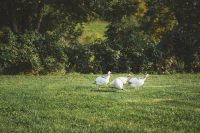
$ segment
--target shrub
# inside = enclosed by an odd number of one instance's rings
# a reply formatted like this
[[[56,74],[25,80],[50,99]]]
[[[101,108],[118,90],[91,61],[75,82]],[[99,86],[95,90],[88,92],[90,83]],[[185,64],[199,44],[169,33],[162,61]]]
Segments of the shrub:
[[[179,68],[178,69],[181,67],[183,67],[181,71],[189,71],[187,72],[195,71],[199,71],[200,69],[199,65],[198,65],[200,61],[199,57],[200,53],[199,50],[200,36],[200,28],[191,26],[192,27],[188,27],[184,25],[178,25],[178,26],[174,28],[171,32],[169,32],[161,42],[160,45],[163,51],[164,54],[165,52],[165,57],[168,58],[174,57],[181,63],[178,63]]]
[[[118,63],[120,56],[120,51],[116,50],[114,50],[111,48],[109,43],[108,42],[105,42],[101,43],[102,44],[92,46],[92,49],[94,49],[94,53],[95,59],[96,59],[94,65],[95,63],[95,68],[96,68],[95,72],[103,72],[105,73],[110,70],[115,71],[117,72],[118,70]]]
[[[65,46],[60,41],[60,34],[56,33],[51,33],[53,34],[46,33],[43,38],[38,42],[36,44],[37,49],[40,56],[42,67],[43,65],[43,70],[42,68],[41,73],[45,74],[52,73],[65,73],[65,70],[68,69],[68,58],[66,54],[65,53]]]
[[[53,72],[64,73],[68,66],[68,57],[65,55],[64,50],[64,46],[59,41],[60,37],[59,34],[55,34],[42,36],[41,34],[33,32],[27,32],[23,34],[17,33],[19,34],[16,34],[8,30],[8,31],[4,32],[0,45],[0,53],[1,69],[1,73],[15,74],[20,73],[30,73],[37,74],[41,72],[44,73],[49,73]]]
[[[40,68],[40,59],[36,49],[32,43],[33,43],[35,39],[32,33],[20,34],[14,34],[13,32],[9,31],[5,32],[4,33],[4,39],[1,44],[0,51],[0,61],[2,62],[1,71],[3,73],[7,73],[14,74],[24,72],[38,73]]]
[[[111,38],[109,38],[109,42],[111,46],[112,49],[119,52],[120,54],[120,58],[119,56],[117,67],[118,65],[118,70],[116,71],[123,72],[132,72],[136,73],[144,71],[151,71],[149,70],[153,69],[153,60],[148,57],[148,52],[151,48],[153,51],[153,47],[155,47],[155,44],[153,44],[149,36],[142,32],[139,32],[135,26],[127,24],[126,26],[122,25],[121,24],[112,25],[109,30],[109,33]],[[120,29],[119,31],[115,29]],[[117,36],[113,38],[114,35]],[[113,33],[113,36],[110,35],[112,35]]]
[[[0,63],[1,67],[0,65],[1,71],[0,69],[1,73],[9,72],[9,68],[11,68],[13,64],[17,63],[17,58],[18,54],[17,52],[17,48],[15,44],[16,40],[16,36],[11,32],[8,30],[9,31],[4,31],[3,35],[1,36],[0,51],[0,59],[1,65]]]

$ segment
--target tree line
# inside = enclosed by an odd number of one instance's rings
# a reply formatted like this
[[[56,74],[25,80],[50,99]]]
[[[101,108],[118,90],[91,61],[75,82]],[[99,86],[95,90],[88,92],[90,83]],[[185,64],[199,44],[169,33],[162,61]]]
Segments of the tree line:
[[[200,4],[199,0],[112,0],[108,1],[104,0],[36,0],[32,1],[26,0],[1,0],[0,5],[0,74],[7,74],[31,73],[36,74],[63,73],[74,71],[84,73],[98,73],[110,70],[117,72],[132,72],[136,73],[141,72],[162,73],[185,72],[199,72],[200,68],[200,9],[199,11]],[[97,39],[94,43],[83,45],[79,43],[78,38],[83,33],[83,23],[88,22],[95,19],[101,19],[109,22],[106,33],[106,40]]]

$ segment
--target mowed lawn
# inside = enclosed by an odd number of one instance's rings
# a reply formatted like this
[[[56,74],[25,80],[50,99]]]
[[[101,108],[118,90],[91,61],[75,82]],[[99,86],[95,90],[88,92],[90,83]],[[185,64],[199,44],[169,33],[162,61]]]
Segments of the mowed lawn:
[[[105,87],[99,89],[95,88],[94,79],[100,75],[86,74],[78,74],[68,74],[64,76],[0,76],[0,132],[84,132],[138,132],[193,132],[200,132],[200,74],[186,74],[164,75],[152,75],[147,79],[143,88],[137,89],[126,87],[126,91],[117,91],[113,88]],[[126,75],[124,74],[112,74],[111,79],[120,75]]]

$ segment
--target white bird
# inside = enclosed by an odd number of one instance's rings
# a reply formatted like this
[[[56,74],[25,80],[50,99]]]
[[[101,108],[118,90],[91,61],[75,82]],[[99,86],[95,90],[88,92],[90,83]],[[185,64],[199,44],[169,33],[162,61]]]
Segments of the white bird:
[[[96,78],[95,83],[97,85],[107,85],[109,82],[111,72],[109,71],[108,70],[108,75],[106,76],[101,76]]]
[[[131,78],[129,76],[132,76],[129,74],[130,75],[127,77],[118,77],[111,82],[111,86],[112,84],[115,88],[119,89],[123,89],[123,85],[127,83],[127,81]]]
[[[122,80],[123,84],[125,84],[130,80],[131,76],[131,74],[129,74],[128,77],[118,77],[118,79]]]
[[[138,87],[143,86],[145,81],[149,75],[150,74],[146,74],[144,78],[132,78],[127,82],[131,85],[129,86],[140,88]]]
[[[113,82],[113,84],[112,84],[115,88],[119,89],[123,89],[123,85],[124,85],[123,81],[119,78],[116,78]]]
[[[128,77],[118,77],[111,82],[110,84],[112,84],[113,86],[113,84],[116,79],[120,79],[123,83],[124,84],[126,84],[128,80],[129,80],[131,75],[130,76],[130,73]]]

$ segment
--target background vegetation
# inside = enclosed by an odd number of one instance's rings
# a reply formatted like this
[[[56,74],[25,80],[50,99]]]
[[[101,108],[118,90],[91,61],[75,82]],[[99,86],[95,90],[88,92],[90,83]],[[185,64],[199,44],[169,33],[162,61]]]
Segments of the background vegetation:
[[[26,73],[37,74],[60,73],[64,73],[73,71],[85,73],[98,73],[110,70],[117,72],[132,72],[136,73],[140,72],[159,73],[192,72],[199,72],[200,68],[200,21],[199,16],[200,12],[199,8],[200,4],[199,0],[144,0],[113,0],[109,1],[103,0],[99,1],[95,0],[51,0],[47,1],[43,0],[37,0],[33,1],[25,0],[2,0],[0,4],[0,72],[2,74],[13,74]]]

